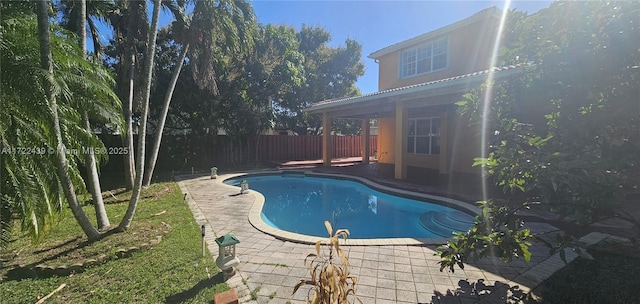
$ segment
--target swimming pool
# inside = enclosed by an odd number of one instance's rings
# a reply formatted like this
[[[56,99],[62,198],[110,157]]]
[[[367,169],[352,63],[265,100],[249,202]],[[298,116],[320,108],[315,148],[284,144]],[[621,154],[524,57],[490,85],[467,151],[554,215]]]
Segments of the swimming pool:
[[[247,180],[251,189],[260,192],[265,200],[259,217],[269,226],[286,231],[299,234],[322,237],[327,236],[323,222],[328,219],[335,228],[345,228],[350,230],[350,239],[401,238],[437,238],[450,237],[454,231],[466,231],[473,223],[473,215],[440,204],[415,200],[382,192],[352,180],[307,176],[303,174],[278,174],[274,175],[254,175],[236,177],[224,181],[225,184],[238,186],[242,180]]]

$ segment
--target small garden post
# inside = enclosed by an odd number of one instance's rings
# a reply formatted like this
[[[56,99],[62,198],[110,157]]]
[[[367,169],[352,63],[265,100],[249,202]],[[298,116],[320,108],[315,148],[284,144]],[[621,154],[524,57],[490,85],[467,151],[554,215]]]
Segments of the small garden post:
[[[201,227],[202,244],[202,257],[206,256],[205,255],[205,226],[204,223]]]

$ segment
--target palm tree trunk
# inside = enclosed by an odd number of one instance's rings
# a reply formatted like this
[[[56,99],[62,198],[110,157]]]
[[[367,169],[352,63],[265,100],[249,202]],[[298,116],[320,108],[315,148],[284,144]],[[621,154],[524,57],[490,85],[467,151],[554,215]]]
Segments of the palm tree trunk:
[[[125,134],[123,138],[123,145],[129,153],[124,154],[125,188],[129,190],[133,189],[135,174],[134,148],[133,135],[132,113],[134,96],[135,74],[135,53],[131,49],[127,52],[130,52],[129,61],[130,59],[129,84],[129,91],[127,105],[123,107],[123,111],[125,122]],[[129,36],[126,40],[129,41]],[[131,45],[128,42],[127,45]]]
[[[99,230],[109,226],[110,224],[106,211],[101,193],[101,189],[95,156],[92,149],[89,149],[89,151],[85,156],[85,160],[87,168],[87,184],[88,188],[91,193],[96,214],[97,224]],[[78,27],[80,39],[80,44],[83,56],[86,60],[86,40],[87,38],[86,23],[87,16],[86,11],[86,0],[79,0],[79,12],[80,14]],[[90,124],[88,113],[85,110],[83,114],[83,119],[86,131],[91,133],[93,131]]]
[[[89,149],[88,153],[85,154],[87,169],[87,185],[92,195],[93,203],[96,214],[96,218],[98,227],[101,230],[111,225],[110,224],[106,211],[101,191],[101,189],[95,156],[92,149]],[[83,118],[87,132],[93,132],[93,131],[90,125],[88,116],[85,110]]]
[[[165,95],[157,127],[155,131],[154,140],[144,179],[143,185],[147,187],[150,185],[160,146],[164,127],[169,107],[176,84],[189,48],[189,44],[187,42],[184,46],[177,64],[175,68],[171,79]]]
[[[49,10],[49,0],[40,0],[38,3],[37,15],[38,27],[38,33],[40,48],[41,65],[48,75],[45,87],[53,121],[53,129],[56,139],[57,173],[61,182],[64,193],[74,216],[78,222],[86,236],[92,241],[100,238],[101,234],[94,228],[78,202],[72,181],[67,170],[68,163],[65,153],[65,147],[63,143],[62,138],[56,99],[53,88],[49,80],[53,75],[53,63],[50,46],[48,8]]]
[[[123,107],[123,113],[125,121],[125,133],[123,139],[123,146],[129,152],[124,155],[125,187],[128,190],[132,190],[134,186],[135,172],[134,147],[133,128],[132,118],[135,87],[136,53],[134,45],[135,41],[133,33],[134,32],[133,19],[138,17],[137,16],[130,5],[127,17],[127,35],[125,43],[124,59],[128,60],[129,68],[128,80],[129,84],[129,90],[127,100],[127,105]]]
[[[148,33],[146,55],[145,53],[144,78],[143,105],[138,132],[139,136],[136,164],[136,173],[133,191],[127,210],[119,225],[119,230],[124,230],[128,229],[135,213],[140,196],[142,185],[144,171],[145,149],[145,138],[150,94],[156,44],[158,22],[160,10],[161,0],[154,0],[154,6],[152,18],[151,27]]]
[[[79,33],[78,34],[80,38],[80,45],[82,52],[83,57],[86,59],[86,48],[87,50],[86,41],[87,36],[86,27],[86,21],[87,17],[86,10],[86,0],[80,0],[79,3],[79,13],[80,15],[78,19],[78,29]]]

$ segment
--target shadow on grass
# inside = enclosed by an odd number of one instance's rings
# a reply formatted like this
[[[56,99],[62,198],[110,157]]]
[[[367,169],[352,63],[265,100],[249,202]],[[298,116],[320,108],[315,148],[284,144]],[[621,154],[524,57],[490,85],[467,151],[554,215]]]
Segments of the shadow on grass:
[[[5,278],[4,277],[4,281],[19,281],[25,279],[31,279],[44,278],[44,276],[39,275],[32,267],[36,264],[31,264],[26,266],[14,268],[8,271]]]
[[[25,265],[21,265],[12,269],[7,272],[5,280],[8,281],[18,281],[31,278],[47,278],[56,274],[51,273],[47,274],[39,272],[34,269],[36,265],[43,264],[47,262],[52,261],[65,256],[73,252],[84,248],[94,243],[95,241],[90,241],[84,240],[80,237],[76,237],[54,247],[49,248],[37,251],[39,253],[46,252],[55,249],[70,245],[77,241],[77,244],[53,255],[45,257],[35,262]],[[120,231],[114,228],[103,232],[103,233],[100,239],[96,241],[102,240],[120,232]]]
[[[195,297],[198,293],[204,289],[224,282],[223,274],[221,272],[210,278],[202,280],[195,285],[191,288],[183,291],[179,293],[174,294],[170,296],[165,299],[165,303],[181,303],[187,300]]]
[[[116,204],[129,203],[130,201],[130,199],[110,200],[109,201],[110,197],[105,197],[104,200],[104,204],[107,205]],[[142,200],[151,198],[155,197],[153,195],[149,195],[143,196],[141,195],[139,200]],[[84,204],[85,206],[89,205],[93,205],[93,203],[92,201],[88,201]]]
[[[513,286],[497,281],[494,285],[486,284],[483,278],[471,283],[467,280],[459,280],[457,289],[453,291],[449,290],[444,294],[438,291],[432,296],[432,303],[506,303],[531,303],[528,293],[522,291],[518,285]]]
[[[75,237],[77,238],[70,239],[67,241],[52,247],[49,247],[42,249],[34,251],[35,254],[38,254],[46,252],[60,248],[68,245],[81,239],[81,237]]]

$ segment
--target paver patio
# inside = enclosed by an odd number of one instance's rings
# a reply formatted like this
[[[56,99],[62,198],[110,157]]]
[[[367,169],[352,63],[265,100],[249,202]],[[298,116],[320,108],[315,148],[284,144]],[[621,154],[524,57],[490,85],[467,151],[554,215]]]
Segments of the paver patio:
[[[347,239],[346,250],[349,254],[350,272],[359,278],[355,293],[363,303],[486,303],[505,302],[508,296],[517,297],[539,284],[553,273],[564,266],[558,255],[550,257],[548,248],[535,244],[531,248],[532,255],[530,264],[517,259],[508,265],[495,258],[486,258],[473,265],[451,272],[440,272],[434,245],[410,245],[350,246]],[[236,274],[227,281],[230,286],[236,289],[241,302],[266,303],[300,303],[306,300],[308,288],[303,287],[292,296],[293,287],[300,279],[309,277],[308,267],[303,264],[306,255],[315,251],[313,245],[284,241],[253,228],[247,217],[255,199],[253,190],[238,196],[239,189],[221,183],[226,177],[222,175],[215,179],[200,174],[176,177],[198,224],[207,226],[205,240],[210,251],[216,257],[218,252],[215,238],[226,233],[233,233],[242,242],[235,247],[241,263]],[[558,230],[551,225],[534,222],[530,227],[534,233],[554,233]],[[591,243],[605,237],[590,234]],[[572,261],[576,256],[568,252],[567,259]]]

